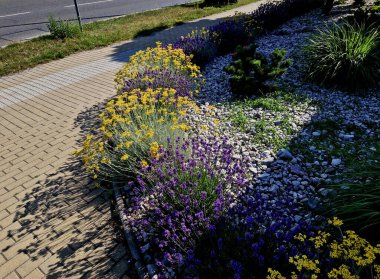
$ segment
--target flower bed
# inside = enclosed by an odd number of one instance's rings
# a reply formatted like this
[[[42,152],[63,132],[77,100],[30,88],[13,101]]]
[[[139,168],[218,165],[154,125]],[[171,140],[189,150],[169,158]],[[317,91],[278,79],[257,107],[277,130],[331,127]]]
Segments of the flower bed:
[[[208,98],[206,93],[216,91],[203,78],[195,62],[201,63],[207,79],[210,72],[207,63],[219,55],[231,52],[237,44],[249,44],[258,32],[275,27],[257,24],[265,18],[261,13],[271,15],[295,8],[277,24],[316,6],[301,6],[302,0],[290,0],[283,4],[266,5],[251,16],[240,16],[210,28],[195,31],[171,45],[162,46],[159,42],[156,47],[137,52],[116,76],[118,95],[108,103],[101,117],[101,128],[97,135],[88,137],[79,153],[88,171],[96,179],[104,181],[118,181],[125,185],[121,190],[126,208],[122,212],[125,228],[136,237],[140,254],[139,263],[155,267],[156,276],[163,278],[359,278],[371,278],[380,274],[377,256],[380,252],[380,246],[372,245],[352,231],[341,228],[342,222],[335,218],[329,220],[319,212],[321,202],[317,197],[319,182],[309,178],[307,165],[301,162],[304,157],[296,157],[285,148],[319,108],[311,100],[276,90],[276,86],[261,85],[282,75],[290,64],[287,60],[282,67],[268,67],[260,84],[252,80],[252,84],[258,84],[267,90],[259,90],[265,96],[247,101],[215,106],[199,102]],[[271,50],[263,52],[247,59],[247,65],[253,63],[255,71],[259,71]],[[211,66],[220,71],[231,62],[228,55],[212,61]],[[244,79],[255,79],[258,75],[252,74],[251,69],[243,72]],[[238,72],[239,61],[235,55],[233,64]],[[228,91],[223,80],[219,89]],[[225,101],[233,95],[226,94]],[[287,80],[286,74],[281,80]]]

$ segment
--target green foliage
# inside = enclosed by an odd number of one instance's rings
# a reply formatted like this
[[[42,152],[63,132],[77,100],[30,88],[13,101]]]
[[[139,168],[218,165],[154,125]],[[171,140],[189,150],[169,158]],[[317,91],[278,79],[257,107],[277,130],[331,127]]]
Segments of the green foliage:
[[[348,227],[357,229],[369,237],[371,232],[380,232],[380,149],[380,145],[376,145],[376,151],[370,159],[366,163],[352,169],[346,174],[346,180],[337,185],[331,187],[337,191],[336,198],[332,200],[332,208],[333,214],[343,219]]]
[[[232,124],[236,127],[238,127],[243,131],[245,131],[247,127],[248,123],[248,119],[243,110],[240,108],[232,114],[231,119]]]
[[[370,11],[373,13],[380,13],[380,4],[376,5],[375,5],[370,8]]]
[[[55,38],[59,39],[72,38],[78,35],[80,32],[79,26],[75,24],[71,23],[60,18],[56,19],[52,17],[49,17],[49,22],[47,26],[49,30],[52,37]]]
[[[374,28],[367,28],[362,24],[351,24],[346,21],[340,24],[334,24],[326,27],[310,37],[304,50],[308,69],[308,75],[310,79],[315,81],[320,84],[325,85],[337,86],[349,90],[354,90],[362,88],[368,88],[377,84],[379,76],[378,70],[380,67],[380,55],[379,46],[380,38],[378,30]]]
[[[204,5],[202,6],[221,6],[230,4],[238,2],[237,0],[204,0],[202,4]]]
[[[263,55],[256,52],[257,48],[256,44],[252,44],[245,47],[238,46],[233,56],[234,61],[229,66],[225,67],[225,71],[231,75],[230,82],[232,92],[237,95],[243,95],[247,96],[251,95],[264,94],[274,90],[274,86],[268,83],[274,80],[283,74],[291,63],[289,59],[284,59],[287,50],[282,49],[277,49],[272,52],[269,59]]]
[[[266,110],[279,112],[286,111],[286,106],[277,98],[267,97],[269,98],[257,98],[255,99],[250,102],[250,106],[254,108],[258,108],[260,107]]]
[[[181,23],[189,21],[225,11],[229,9],[255,2],[257,0],[240,0],[236,3],[228,6],[214,7],[207,7],[199,9],[199,2],[173,6],[155,10],[104,20],[84,24],[84,32],[79,36],[62,40],[53,39],[51,35],[38,37],[28,41],[12,44],[0,49],[0,76],[20,71],[44,63],[67,56],[74,53],[106,46],[120,41],[129,40],[135,38],[146,30],[156,30],[161,26],[173,27]]]

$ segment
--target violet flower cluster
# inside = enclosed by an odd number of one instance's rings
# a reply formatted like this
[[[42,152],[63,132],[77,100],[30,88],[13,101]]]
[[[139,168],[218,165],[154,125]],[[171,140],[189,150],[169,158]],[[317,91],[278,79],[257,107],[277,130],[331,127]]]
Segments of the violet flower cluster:
[[[178,96],[187,96],[192,98],[194,94],[199,88],[199,84],[194,82],[187,76],[171,71],[167,69],[161,69],[155,70],[150,68],[139,74],[133,79],[128,79],[124,81],[124,86],[120,92],[129,92],[135,89],[145,90],[149,88],[154,90],[160,88],[168,88],[175,89]]]
[[[247,28],[249,22],[243,17],[237,17],[237,18],[224,21],[220,23],[209,28],[209,30],[218,48],[219,54],[226,54],[231,52],[239,45],[246,45],[253,41],[255,29]]]
[[[251,20],[243,16],[238,16],[233,19],[226,20],[208,28],[205,28],[201,30],[196,29],[186,36],[179,39],[173,44],[173,48],[179,48],[183,50],[185,54],[192,55],[192,61],[196,64],[201,67],[205,65],[217,56],[226,54],[234,50],[237,45],[245,45],[253,41],[256,29],[250,25]]]
[[[203,67],[217,56],[217,47],[213,39],[210,35],[210,31],[206,30],[200,31],[195,31],[189,34],[185,37],[182,37],[173,44],[173,48],[179,48],[183,50],[185,54],[193,56],[192,60],[197,66]]]
[[[188,253],[186,261],[186,271],[187,277],[211,278],[249,278],[253,273],[256,278],[266,278],[268,267],[274,267],[282,271],[287,271],[289,257],[299,254],[307,255],[311,260],[322,256],[310,246],[295,240],[294,237],[300,233],[309,236],[313,236],[317,230],[316,224],[311,224],[301,220],[295,221],[293,217],[299,206],[289,199],[277,197],[257,192],[248,188],[246,192],[242,194],[236,202],[236,206],[232,207],[224,218],[220,218],[218,224],[209,231],[192,251]]]
[[[230,205],[239,192],[245,189],[246,178],[244,172],[244,166],[241,159],[234,159],[232,148],[225,139],[210,138],[206,139],[198,137],[183,142],[179,138],[173,145],[168,138],[168,148],[160,151],[160,158],[149,166],[144,168],[144,176],[138,178],[132,193],[134,218],[129,218],[135,230],[140,243],[150,243],[156,264],[164,274],[169,269],[182,270],[189,251],[198,245],[198,240],[214,226],[220,218],[226,214]]]

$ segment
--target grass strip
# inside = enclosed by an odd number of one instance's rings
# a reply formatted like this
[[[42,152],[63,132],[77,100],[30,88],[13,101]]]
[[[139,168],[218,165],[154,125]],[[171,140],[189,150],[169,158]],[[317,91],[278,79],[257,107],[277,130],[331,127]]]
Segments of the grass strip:
[[[89,23],[84,25],[84,31],[80,35],[73,38],[59,39],[54,39],[49,35],[38,37],[28,41],[12,44],[0,49],[0,76],[4,76],[54,60],[60,59],[74,53],[106,46],[118,42],[135,38],[139,36],[145,35],[189,21],[218,13],[257,1],[258,0],[239,0],[237,3],[219,7],[204,7],[200,8],[198,3],[187,4],[163,8],[158,10],[148,11],[103,21]]]

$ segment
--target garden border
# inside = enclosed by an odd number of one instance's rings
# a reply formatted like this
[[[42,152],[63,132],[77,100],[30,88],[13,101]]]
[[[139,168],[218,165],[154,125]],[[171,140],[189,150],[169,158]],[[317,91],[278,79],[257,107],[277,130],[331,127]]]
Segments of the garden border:
[[[156,276],[157,268],[154,264],[147,264],[136,242],[136,238],[134,233],[130,229],[124,213],[127,209],[126,199],[123,196],[122,190],[126,192],[124,193],[128,193],[130,189],[125,182],[120,182],[112,181],[112,189],[114,193],[115,210],[118,210],[117,215],[119,216],[122,229],[124,230],[123,235],[133,259],[135,268],[139,278],[143,279],[148,278],[153,278]],[[286,22],[291,19],[289,18],[284,21]],[[282,21],[279,25],[283,24]]]
[[[125,198],[124,200],[119,188],[123,188],[127,192],[126,186],[127,187],[125,183],[119,183],[112,181],[112,189],[114,193],[115,208],[117,211],[117,216],[119,217],[123,231],[123,235],[135,263],[134,265],[138,275],[140,279],[151,278],[155,275],[156,267],[151,264],[145,265],[144,261],[136,243],[134,234],[129,229],[124,213],[126,209]],[[122,186],[117,184],[124,184]]]

